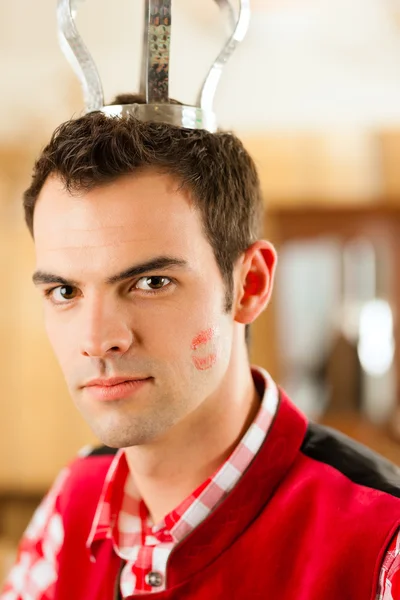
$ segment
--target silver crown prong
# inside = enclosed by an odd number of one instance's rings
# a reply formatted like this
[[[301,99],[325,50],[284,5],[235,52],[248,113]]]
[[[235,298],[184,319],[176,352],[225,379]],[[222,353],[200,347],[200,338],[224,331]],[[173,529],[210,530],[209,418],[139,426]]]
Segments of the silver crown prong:
[[[172,0],[145,0],[145,23],[142,68],[141,83],[141,92],[145,95],[147,104],[160,104],[169,103],[169,74],[170,52],[172,5]]]
[[[86,111],[89,112],[97,110],[101,110],[104,105],[104,99],[101,81],[95,64],[93,59],[85,45],[75,25],[75,17],[79,0],[58,0],[57,11],[58,31],[61,48],[80,81],[83,93]]]
[[[230,0],[214,0],[226,15],[231,34],[227,42],[213,64],[203,85],[199,100],[199,106],[188,106],[170,103],[169,94],[169,78],[172,11],[172,0],[145,0],[145,23],[143,39],[143,52],[140,89],[146,100],[145,104],[110,105],[105,107],[102,86],[96,66],[75,25],[77,3],[83,0],[58,0],[58,30],[62,50],[79,78],[82,88],[87,112],[99,110],[110,116],[125,116],[132,115],[143,121],[165,122],[178,127],[216,131],[216,121],[213,109],[213,101],[223,68],[237,46],[243,39],[247,31],[250,18],[250,0],[240,0],[240,8],[237,20]]]
[[[240,8],[238,18],[234,25],[234,29],[232,34],[211,67],[203,85],[198,102],[203,111],[212,111],[216,90],[222,74],[222,70],[238,45],[244,38],[248,30],[251,15],[250,0],[240,0]],[[228,14],[228,20],[232,23],[234,16],[234,12],[229,0],[215,0],[221,9]]]

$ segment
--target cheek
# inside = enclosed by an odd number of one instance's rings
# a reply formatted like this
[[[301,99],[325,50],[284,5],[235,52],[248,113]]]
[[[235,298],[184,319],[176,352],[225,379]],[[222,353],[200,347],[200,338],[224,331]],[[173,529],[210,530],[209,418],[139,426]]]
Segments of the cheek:
[[[63,327],[59,320],[49,317],[45,314],[45,330],[54,354],[62,368],[70,361],[69,357],[77,350],[72,346],[74,337],[72,327]]]
[[[211,327],[210,328],[200,331],[193,339],[191,343],[191,356],[192,362],[196,369],[200,371],[210,370],[217,363],[218,357],[218,340],[220,335],[218,327]]]

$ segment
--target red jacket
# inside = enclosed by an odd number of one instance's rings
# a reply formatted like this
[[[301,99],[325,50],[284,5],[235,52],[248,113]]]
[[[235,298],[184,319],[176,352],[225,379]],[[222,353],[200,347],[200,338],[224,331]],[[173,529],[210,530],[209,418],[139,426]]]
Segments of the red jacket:
[[[397,469],[376,455],[335,432],[308,422],[282,393],[276,418],[260,451],[234,489],[206,520],[171,552],[167,569],[167,591],[150,594],[154,600],[220,600],[374,600],[383,557],[392,537],[400,526],[400,485]],[[80,459],[75,463],[59,508],[64,520],[65,540],[61,555],[56,600],[110,600],[114,597],[120,564],[110,541],[101,542],[96,562],[91,561],[86,544],[97,504],[112,455],[99,454]]]

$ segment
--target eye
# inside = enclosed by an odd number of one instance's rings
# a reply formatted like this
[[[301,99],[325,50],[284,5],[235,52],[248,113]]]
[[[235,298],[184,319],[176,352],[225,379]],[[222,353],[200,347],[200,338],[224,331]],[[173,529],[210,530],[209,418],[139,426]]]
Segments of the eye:
[[[51,298],[55,303],[62,303],[66,301],[72,300],[76,297],[77,293],[77,289],[72,286],[66,285],[62,285],[64,286],[59,286],[51,289],[46,292],[46,296]]]
[[[162,289],[166,287],[171,283],[171,279],[167,277],[159,276],[146,276],[148,277],[143,277],[139,279],[135,285],[135,288],[145,291],[156,291]]]

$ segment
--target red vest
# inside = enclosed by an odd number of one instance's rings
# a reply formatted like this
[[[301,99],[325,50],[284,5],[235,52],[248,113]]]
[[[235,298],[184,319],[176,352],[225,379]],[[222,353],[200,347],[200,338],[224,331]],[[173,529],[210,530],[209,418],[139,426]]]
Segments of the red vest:
[[[172,551],[167,568],[167,591],[150,594],[154,600],[334,600],[374,600],[382,561],[387,547],[400,524],[399,480],[395,469],[382,461],[383,471],[388,470],[382,477],[384,492],[374,489],[381,474],[374,470],[375,455],[361,448],[353,452],[352,444],[321,427],[313,436],[304,417],[282,393],[281,402],[273,425],[260,451],[234,489],[206,520]],[[66,534],[61,559],[55,600],[112,600],[120,564],[109,540],[101,542],[96,561],[91,562],[86,544],[96,507],[112,456],[104,455],[78,459],[73,467],[67,488],[60,501]],[[355,462],[354,476],[350,477],[351,465]],[[144,598],[142,593],[131,598]]]

